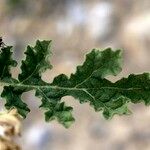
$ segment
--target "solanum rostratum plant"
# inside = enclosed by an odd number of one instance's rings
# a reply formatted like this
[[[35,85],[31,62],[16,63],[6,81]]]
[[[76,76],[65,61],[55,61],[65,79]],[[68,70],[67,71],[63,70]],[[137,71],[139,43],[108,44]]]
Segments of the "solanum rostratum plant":
[[[10,71],[11,67],[17,67],[17,63],[12,57],[12,46],[8,46],[4,45],[0,47],[0,84],[3,88],[1,95],[2,99],[6,101],[5,108],[9,110],[13,108],[17,109],[17,111],[24,119],[30,111],[26,103],[22,101],[21,97],[23,93],[31,90],[35,90],[35,95],[41,99],[41,105],[38,107],[43,109],[45,113],[45,120],[50,121],[55,119],[65,127],[68,128],[75,120],[72,114],[73,108],[65,104],[61,99],[65,96],[72,96],[81,103],[89,103],[91,107],[93,107],[96,112],[102,111],[105,118],[108,119],[112,118],[116,114],[121,115],[130,113],[128,107],[128,103],[138,103],[142,101],[148,106],[150,103],[150,73],[145,73],[136,75],[132,74],[127,77],[128,78],[123,78],[114,83],[105,78],[110,75],[117,76],[121,71],[122,54],[120,50],[113,50],[110,48],[103,50],[94,49],[86,55],[86,58],[83,64],[77,67],[76,72],[71,74],[70,77],[66,76],[65,74],[61,74],[55,77],[52,83],[44,82],[41,77],[45,70],[53,68],[50,62],[50,59],[52,55],[51,48],[51,41],[43,41],[37,40],[37,41],[34,47],[28,45],[24,54],[26,55],[25,60],[22,60],[21,69],[17,79],[13,78]]]

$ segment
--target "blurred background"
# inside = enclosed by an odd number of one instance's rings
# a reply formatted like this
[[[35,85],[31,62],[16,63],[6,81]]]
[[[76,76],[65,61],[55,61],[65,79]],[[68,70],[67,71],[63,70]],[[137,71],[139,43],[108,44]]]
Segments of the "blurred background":
[[[107,47],[111,47],[114,49],[123,49],[124,64],[122,72],[116,77],[109,77],[110,81],[115,81],[118,79],[131,73],[141,73],[150,70],[150,0],[37,0],[0,0],[0,36],[2,36],[6,45],[14,45],[14,57],[20,62],[22,58],[24,58],[23,52],[28,44],[33,45],[37,39],[52,39],[53,43],[52,47],[53,55],[51,62],[53,65],[53,71],[47,71],[43,75],[43,79],[49,82],[52,81],[53,77],[61,73],[69,74],[75,71],[75,67],[83,62],[84,55],[93,48],[98,48],[102,49]],[[31,149],[38,150],[124,150],[150,150],[150,109],[144,106],[144,104],[130,105],[133,114],[129,116],[115,116],[112,120],[107,121],[103,118],[101,113],[95,113],[93,109],[87,104],[80,105],[79,102],[71,97],[62,98],[66,103],[74,107],[74,115],[77,121],[68,129],[66,129],[56,122],[45,123],[43,112],[37,108],[40,104],[40,100],[35,97],[33,92],[30,92],[24,95],[25,99],[31,110],[31,112],[27,119],[23,121],[23,127],[22,138],[17,140],[22,146],[23,150]],[[19,69],[14,69],[13,76],[17,76]],[[4,102],[0,102],[2,107]]]

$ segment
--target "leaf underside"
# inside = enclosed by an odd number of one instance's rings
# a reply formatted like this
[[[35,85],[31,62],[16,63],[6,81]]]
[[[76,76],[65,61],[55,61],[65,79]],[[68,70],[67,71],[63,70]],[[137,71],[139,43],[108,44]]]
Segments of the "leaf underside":
[[[31,90],[35,90],[35,95],[41,99],[41,104],[39,107],[45,111],[45,120],[50,121],[55,119],[67,128],[72,124],[75,120],[72,114],[73,107],[66,106],[65,102],[61,101],[62,97],[67,96],[71,96],[80,101],[80,103],[84,103],[88,102],[94,109],[96,111],[102,111],[105,118],[108,119],[112,118],[116,114],[121,115],[126,114],[130,114],[130,110],[128,108],[128,102],[137,103],[143,101],[146,105],[150,104],[150,73],[145,73],[137,75],[131,74],[127,78],[123,78],[114,83],[105,78],[111,75],[116,76],[121,70],[122,55],[120,50],[113,50],[109,48],[102,51],[102,50],[93,49],[90,53],[86,55],[86,58],[83,65],[77,67],[76,72],[70,75],[70,77],[66,76],[65,74],[61,74],[54,78],[53,83],[48,83],[42,80],[41,76],[44,71],[48,69],[52,69],[52,66],[49,61],[51,54],[51,41],[39,41],[39,39],[34,47],[28,46],[25,52],[26,58],[22,62],[21,68],[21,72],[18,76],[18,79],[12,78],[10,71],[11,67],[16,67],[17,63],[16,61],[12,59],[12,47],[9,46],[1,48],[0,57],[0,84],[4,87],[1,96],[7,100],[5,105],[6,109],[10,109],[15,107],[21,115],[25,118],[30,111],[26,103],[22,101],[21,97],[23,93]]]

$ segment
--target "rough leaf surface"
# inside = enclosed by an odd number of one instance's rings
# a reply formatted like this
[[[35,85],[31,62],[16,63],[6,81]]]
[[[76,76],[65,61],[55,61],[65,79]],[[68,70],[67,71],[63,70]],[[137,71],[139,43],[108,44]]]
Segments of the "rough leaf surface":
[[[116,76],[121,70],[122,55],[120,50],[113,50],[109,48],[104,50],[98,50],[94,49],[87,55],[83,65],[78,66],[75,73],[71,74],[70,77],[63,74],[61,74],[54,78],[53,83],[47,83],[41,79],[42,73],[47,69],[51,69],[52,65],[50,63],[51,49],[51,41],[39,41],[39,39],[34,47],[28,46],[25,52],[26,58],[22,62],[21,68],[21,72],[18,76],[18,79],[13,79],[10,72],[10,67],[15,67],[17,63],[11,58],[12,52],[12,47],[7,47],[1,48],[0,59],[0,83],[4,88],[1,97],[3,97],[7,100],[5,106],[7,109],[16,108],[19,113],[25,118],[30,110],[25,102],[22,101],[21,97],[23,93],[31,90],[35,90],[35,95],[41,99],[41,104],[39,107],[43,109],[45,113],[45,120],[50,121],[55,119],[67,128],[72,124],[75,120],[72,114],[73,108],[67,105],[61,101],[63,96],[71,96],[78,100],[81,103],[89,103],[97,112],[102,111],[105,118],[108,119],[112,118],[116,114],[121,115],[126,114],[130,114],[130,110],[128,110],[128,103],[138,103],[143,101],[146,105],[150,104],[150,73],[144,73],[139,75],[135,75],[131,74],[128,78],[123,78],[114,83],[105,78],[111,75]]]

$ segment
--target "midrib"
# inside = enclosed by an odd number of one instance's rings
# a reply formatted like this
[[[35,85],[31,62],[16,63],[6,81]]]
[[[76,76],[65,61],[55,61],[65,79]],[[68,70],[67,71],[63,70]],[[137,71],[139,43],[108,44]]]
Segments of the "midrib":
[[[47,89],[51,89],[66,90],[80,90],[84,91],[87,90],[85,91],[92,89],[90,90],[95,90],[93,89],[98,90],[105,89],[124,91],[140,90],[144,90],[141,88],[136,88],[132,87],[124,88],[109,86],[95,87],[97,88],[92,87],[94,88],[87,88],[89,87],[84,88],[74,87],[62,87],[58,86],[46,85],[30,85],[19,83],[12,83],[0,81],[0,86],[7,86],[20,87],[27,88],[40,89],[38,88],[42,89],[47,88]]]

